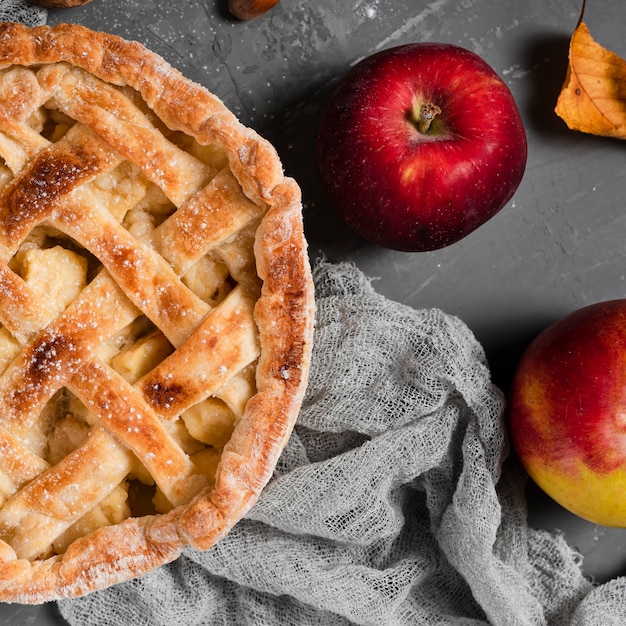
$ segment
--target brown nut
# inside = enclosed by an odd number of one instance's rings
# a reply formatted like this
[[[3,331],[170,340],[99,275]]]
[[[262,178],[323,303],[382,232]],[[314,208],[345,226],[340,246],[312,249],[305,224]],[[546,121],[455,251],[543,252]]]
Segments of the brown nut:
[[[278,0],[229,0],[228,4],[229,10],[235,17],[244,20],[250,20],[258,17],[270,9],[280,1]]]
[[[88,3],[92,0],[36,0],[36,3],[44,7],[49,8],[70,8],[80,6]]]

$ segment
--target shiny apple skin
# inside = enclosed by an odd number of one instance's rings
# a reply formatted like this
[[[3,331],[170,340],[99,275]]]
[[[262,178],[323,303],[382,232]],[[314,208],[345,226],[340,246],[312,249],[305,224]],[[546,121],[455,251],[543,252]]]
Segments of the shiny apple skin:
[[[626,300],[618,299],[595,304],[579,309],[548,327],[529,346],[520,360],[511,387],[508,416],[513,446],[528,473],[541,488],[558,503],[581,518],[605,526],[626,527]]]
[[[359,62],[343,77],[325,109],[318,132],[318,165],[323,187],[331,203],[355,231],[371,242],[395,250],[415,252],[442,248],[462,239],[497,213],[512,198],[522,179],[527,161],[527,144],[524,126],[515,101],[508,87],[481,57],[461,47],[440,43],[415,43],[384,50]],[[416,101],[435,104],[442,109],[428,133],[420,133],[409,117]]]

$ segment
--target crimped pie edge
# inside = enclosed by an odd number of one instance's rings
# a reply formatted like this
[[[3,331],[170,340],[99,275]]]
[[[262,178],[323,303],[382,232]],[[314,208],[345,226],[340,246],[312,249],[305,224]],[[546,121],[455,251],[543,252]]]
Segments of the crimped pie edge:
[[[114,526],[104,527],[74,542],[64,554],[41,561],[9,560],[0,565],[0,601],[34,604],[81,595],[136,577],[177,558],[187,545],[206,550],[217,541],[252,507],[269,478],[294,425],[305,390],[312,349],[314,310],[313,286],[303,230],[300,191],[295,181],[285,176],[274,148],[254,131],[243,126],[216,96],[187,78],[141,44],[72,24],[28,28],[12,22],[0,24],[0,67],[65,62],[83,69],[109,83],[132,86],[171,129],[181,131],[204,143],[217,140],[228,152],[230,167],[248,197],[269,207],[257,232],[255,251],[263,290],[254,310],[262,347],[257,373],[257,392],[246,406],[245,428],[237,429],[223,456],[215,488],[200,493],[194,500],[165,514],[128,519]]]

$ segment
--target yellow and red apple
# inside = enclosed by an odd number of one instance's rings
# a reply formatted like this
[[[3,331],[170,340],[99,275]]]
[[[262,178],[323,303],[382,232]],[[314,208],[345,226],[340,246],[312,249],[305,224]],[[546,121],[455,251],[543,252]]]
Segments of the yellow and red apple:
[[[510,392],[508,416],[513,445],[523,465],[536,484],[564,508],[584,519],[605,526],[626,527],[626,299],[618,299],[590,305],[573,312],[545,329],[526,349],[518,365]]]
[[[423,42],[398,46],[371,55],[358,63],[343,76],[322,117],[318,137],[318,161],[322,185],[331,203],[353,229],[367,240],[388,248],[414,252],[441,248],[460,240],[496,214],[510,200],[520,184],[526,166],[527,146],[525,131],[515,100],[505,83],[483,59],[471,51],[451,44]]]

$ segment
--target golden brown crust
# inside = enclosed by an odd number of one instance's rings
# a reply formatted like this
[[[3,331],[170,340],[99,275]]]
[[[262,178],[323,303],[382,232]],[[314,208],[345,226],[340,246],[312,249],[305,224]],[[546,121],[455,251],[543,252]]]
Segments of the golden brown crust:
[[[77,123],[52,145],[19,124],[28,113],[25,103],[0,110],[0,154],[4,134],[21,148],[5,160],[15,176],[0,192],[0,322],[24,347],[0,380],[0,471],[12,477],[16,490],[0,512],[0,601],[36,603],[81,595],[132,578],[175,559],[187,545],[206,550],[222,537],[253,505],[270,476],[293,427],[305,391],[312,346],[314,307],[312,282],[303,233],[300,190],[285,174],[271,144],[240,124],[217,97],[187,79],[144,46],[76,25],[33,28],[0,23],[0,68],[31,67],[37,74],[8,74],[32,100],[33,110],[48,102]],[[64,311],[50,311],[8,266],[26,237],[42,221],[91,251],[104,268]],[[256,361],[256,387],[221,454],[214,482],[208,484],[168,432],[177,417],[209,394],[222,392],[220,377],[234,375]],[[166,513],[128,518],[75,539],[63,553],[47,557],[34,538],[42,523],[52,538],[108,490],[106,480],[117,481],[131,470],[136,454],[174,507]],[[138,242],[94,200],[91,191],[99,176],[129,160],[178,208],[154,231],[149,243]],[[97,423],[80,446],[56,466],[50,466],[22,442],[51,396],[63,385],[97,416]],[[93,357],[94,351],[109,335],[127,327],[140,311],[152,321],[175,351],[134,384]],[[214,246],[231,269],[231,279],[239,283],[220,305],[212,306],[185,287],[180,277]],[[200,146],[219,145],[228,158],[218,174],[164,139],[120,93],[130,88],[164,127],[194,139]],[[214,206],[211,237],[198,236],[205,223],[198,217],[207,206]],[[87,455],[106,449],[106,458],[95,470],[83,462]],[[90,495],[72,499],[67,493],[81,480]],[[41,505],[47,487],[63,494],[53,504]],[[125,416],[140,413],[144,421],[131,429]],[[252,264],[260,281],[260,291],[248,271]],[[92,324],[94,305],[102,312],[97,325]],[[244,254],[244,242],[254,237],[254,247]]]

